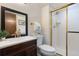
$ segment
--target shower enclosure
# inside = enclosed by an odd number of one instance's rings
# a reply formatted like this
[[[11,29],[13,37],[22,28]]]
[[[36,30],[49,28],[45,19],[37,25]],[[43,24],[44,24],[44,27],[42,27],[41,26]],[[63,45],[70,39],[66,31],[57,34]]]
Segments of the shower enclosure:
[[[79,43],[79,4],[73,4],[71,5],[70,5],[61,9],[57,10],[53,12],[52,13],[52,46],[55,47],[57,53],[58,53],[65,56],[65,55],[72,56],[79,56],[79,52],[78,54],[79,50],[79,45],[78,47]]]

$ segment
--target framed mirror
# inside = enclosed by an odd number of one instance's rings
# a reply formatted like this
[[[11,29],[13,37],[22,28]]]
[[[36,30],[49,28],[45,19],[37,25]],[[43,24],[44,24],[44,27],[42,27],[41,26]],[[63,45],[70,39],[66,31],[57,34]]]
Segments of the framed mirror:
[[[14,10],[6,7],[1,6],[1,30],[4,30],[8,32],[10,34],[6,37],[10,37],[21,36],[27,36],[28,34],[28,21],[27,14]]]

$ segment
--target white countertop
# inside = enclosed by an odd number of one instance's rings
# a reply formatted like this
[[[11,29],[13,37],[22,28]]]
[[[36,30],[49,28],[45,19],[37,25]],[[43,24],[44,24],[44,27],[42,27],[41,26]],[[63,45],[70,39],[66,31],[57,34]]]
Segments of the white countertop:
[[[11,38],[1,41],[0,42],[0,49],[4,48],[15,45],[21,43],[33,40],[37,39],[35,38],[37,37],[27,36],[23,36],[23,37]]]

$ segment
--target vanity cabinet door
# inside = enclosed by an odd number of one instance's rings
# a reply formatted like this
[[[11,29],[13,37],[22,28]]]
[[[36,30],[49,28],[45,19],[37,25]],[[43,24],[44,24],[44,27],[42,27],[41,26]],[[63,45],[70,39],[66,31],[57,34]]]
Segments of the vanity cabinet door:
[[[28,42],[24,42],[26,43],[19,44],[9,47],[5,48],[1,50],[2,52],[3,57],[4,55],[9,56],[11,56],[22,53],[23,54],[22,52],[24,52],[25,48],[29,47],[27,45]]]
[[[27,56],[37,56],[37,49],[36,45],[33,45],[31,46],[26,49]]]
[[[13,56],[26,56],[27,55],[25,50],[23,51],[22,51],[18,53],[17,53]]]
[[[0,49],[0,56],[2,56],[2,51]]]

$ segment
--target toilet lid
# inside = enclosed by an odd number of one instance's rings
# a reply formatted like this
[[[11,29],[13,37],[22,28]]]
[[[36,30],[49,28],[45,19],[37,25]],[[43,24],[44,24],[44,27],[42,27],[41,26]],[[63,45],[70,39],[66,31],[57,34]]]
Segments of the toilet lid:
[[[56,51],[54,50],[56,49],[48,45],[41,45],[38,47],[46,51],[52,52]]]

